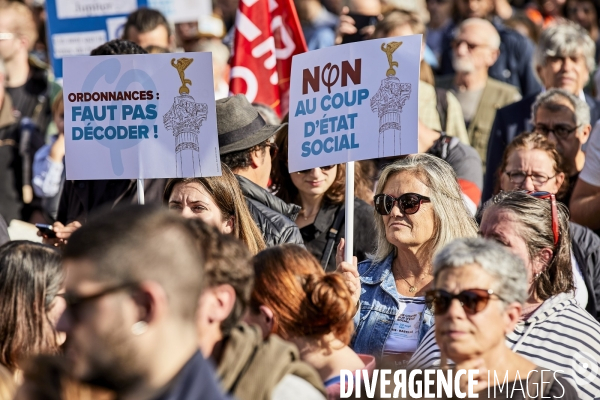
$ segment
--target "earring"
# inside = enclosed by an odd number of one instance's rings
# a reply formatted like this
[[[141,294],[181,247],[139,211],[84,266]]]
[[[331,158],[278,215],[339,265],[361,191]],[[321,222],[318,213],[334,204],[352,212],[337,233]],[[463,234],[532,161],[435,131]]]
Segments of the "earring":
[[[534,279],[537,279],[535,280],[539,279],[539,278],[541,274],[539,271],[538,274],[537,272],[534,276]]]
[[[132,325],[131,330],[132,334],[136,336],[140,336],[141,335],[147,331],[148,325],[145,321],[139,321]]]

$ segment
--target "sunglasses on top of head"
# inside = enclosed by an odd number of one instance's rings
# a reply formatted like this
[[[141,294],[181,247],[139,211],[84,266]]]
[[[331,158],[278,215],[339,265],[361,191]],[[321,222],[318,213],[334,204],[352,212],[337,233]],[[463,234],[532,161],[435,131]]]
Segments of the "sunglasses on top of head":
[[[492,296],[496,296],[499,300],[504,301],[501,297],[490,289],[472,289],[464,290],[457,294],[453,294],[441,289],[427,291],[425,298],[428,305],[433,311],[434,315],[444,315],[449,309],[453,300],[458,299],[462,307],[466,314],[473,315],[478,313],[484,310]]]
[[[379,194],[374,197],[375,210],[381,215],[389,215],[392,211],[393,207],[397,203],[400,210],[403,214],[410,215],[414,214],[418,212],[422,203],[430,202],[430,198],[414,193],[406,193],[396,198],[387,194]]]

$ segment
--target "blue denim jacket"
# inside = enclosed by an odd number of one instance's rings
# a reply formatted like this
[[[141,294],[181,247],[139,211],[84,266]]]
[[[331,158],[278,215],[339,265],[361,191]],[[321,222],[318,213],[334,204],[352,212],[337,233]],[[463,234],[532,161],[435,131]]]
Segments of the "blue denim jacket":
[[[361,285],[360,307],[354,318],[355,333],[350,345],[356,353],[373,355],[378,358],[382,356],[385,343],[390,333],[399,308],[400,298],[392,272],[392,265],[394,257],[393,251],[388,257],[379,263],[375,263],[371,260],[366,260],[358,264],[358,271],[360,275]],[[421,341],[434,322],[434,318],[430,309],[425,307],[420,329],[419,342]]]

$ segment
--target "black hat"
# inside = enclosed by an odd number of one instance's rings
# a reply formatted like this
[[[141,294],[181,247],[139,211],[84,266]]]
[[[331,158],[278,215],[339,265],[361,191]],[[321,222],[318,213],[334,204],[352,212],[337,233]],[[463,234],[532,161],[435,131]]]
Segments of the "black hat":
[[[222,155],[238,151],[249,149],[265,141],[274,135],[274,134],[285,125],[271,125],[267,124],[257,111],[251,104],[244,95],[240,94],[234,96],[222,99],[216,101],[217,124],[220,153]]]

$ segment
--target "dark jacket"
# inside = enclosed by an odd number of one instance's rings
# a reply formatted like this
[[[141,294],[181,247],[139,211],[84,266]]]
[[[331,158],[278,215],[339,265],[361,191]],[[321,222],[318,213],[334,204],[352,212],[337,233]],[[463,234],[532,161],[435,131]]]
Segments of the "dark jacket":
[[[240,175],[236,175],[242,191],[245,197],[250,212],[255,222],[263,234],[264,241],[268,247],[274,246],[285,243],[303,244],[302,237],[298,228],[294,222],[300,210],[299,206],[292,204],[288,204],[246,178]]]
[[[1,246],[9,241],[10,241],[10,237],[9,237],[7,224],[2,216],[0,214],[0,246]]]
[[[532,115],[532,107],[539,93],[526,97],[519,101],[497,110],[490,134],[487,151],[487,166],[484,181],[484,187],[482,197],[482,203],[491,198],[497,178],[497,171],[501,164],[504,151],[510,142],[518,135],[526,131],[531,131],[533,127],[531,119]],[[590,118],[592,126],[600,117],[600,102],[585,94],[586,102],[590,108]]]
[[[193,356],[182,368],[169,384],[164,393],[153,400],[226,400],[229,398],[224,395],[219,387],[210,364],[202,356],[198,350]]]
[[[493,18],[492,22],[499,34],[501,39],[499,56],[495,63],[490,68],[488,72],[489,76],[500,81],[513,85],[519,90],[523,97],[537,93],[542,89],[534,74],[531,61],[532,59],[534,47],[533,43],[516,31],[505,26],[499,18]],[[452,66],[452,48],[451,44],[454,38],[454,29],[448,29],[443,42],[444,53],[442,55],[440,74],[443,75],[455,73]]]
[[[49,66],[33,57],[29,57],[29,62],[30,72],[29,77],[25,84],[19,87],[11,88],[6,89],[13,99],[13,108],[18,111],[20,117],[25,117],[30,118],[39,129],[43,137],[45,137],[48,126],[52,120],[51,105],[61,88],[53,79]]]
[[[9,223],[14,219],[28,219],[23,194],[28,189],[32,194],[31,181],[31,170],[34,153],[44,144],[44,138],[38,129],[22,129],[20,120],[13,115],[13,107],[10,96],[6,94],[0,109],[0,215]]]
[[[357,257],[358,262],[365,260],[368,253],[373,253],[375,249],[375,227],[374,208],[358,198],[354,198],[354,240],[353,255]],[[318,212],[313,224],[304,227],[300,229],[306,248],[320,261],[321,261],[328,239],[328,232],[332,228],[338,209],[342,213],[346,211],[339,205],[325,203]],[[343,221],[338,232],[332,252],[327,265],[327,271],[335,271],[336,265],[335,258],[336,250],[341,238],[345,238],[345,221]]]
[[[569,221],[573,255],[578,264],[583,276],[588,294],[588,301],[586,309],[594,318],[600,322],[600,238],[590,229]]]
[[[126,204],[137,204],[137,180],[83,180],[79,181],[67,180],[64,185],[58,211],[57,220],[66,225],[74,220],[84,224],[91,213],[100,209]],[[166,184],[166,179],[145,179],[144,184],[145,204],[162,204],[164,191]]]

